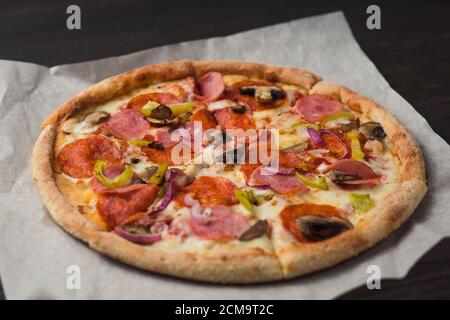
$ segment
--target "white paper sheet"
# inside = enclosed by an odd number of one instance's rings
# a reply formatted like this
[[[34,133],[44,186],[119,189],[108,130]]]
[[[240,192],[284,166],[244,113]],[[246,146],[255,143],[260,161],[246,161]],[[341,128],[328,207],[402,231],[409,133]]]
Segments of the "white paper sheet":
[[[332,298],[366,282],[368,276],[366,272],[368,265],[379,265],[383,278],[402,278],[425,252],[445,236],[450,236],[450,146],[436,134],[414,108],[393,90],[356,43],[342,13],[338,12],[289,22],[219,38],[195,41],[151,49],[123,56],[82,63],[48,68],[34,64],[0,60],[0,273],[7,298],[76,298],[103,299],[107,298],[150,299],[214,299],[218,298],[247,299],[281,299]],[[57,106],[89,85],[109,76],[137,67],[171,59],[237,59],[258,61],[273,64],[301,67],[321,75],[326,80],[338,82],[378,101],[407,125],[419,142],[425,155],[430,191],[410,220],[388,239],[362,255],[328,270],[294,280],[260,285],[238,286],[211,285],[181,280],[137,270],[98,254],[66,233],[51,220],[31,182],[30,153],[40,131],[40,124]],[[81,290],[69,290],[66,286],[68,275],[66,271],[69,265],[78,265],[81,271]]]

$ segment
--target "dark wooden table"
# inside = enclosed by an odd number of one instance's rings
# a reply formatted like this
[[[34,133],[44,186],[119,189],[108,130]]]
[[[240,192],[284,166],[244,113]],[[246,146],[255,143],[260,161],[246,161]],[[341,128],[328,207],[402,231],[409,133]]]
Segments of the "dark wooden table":
[[[450,24],[448,16],[450,12],[450,1],[403,1],[399,3],[392,1],[289,1],[285,0],[261,1],[222,1],[218,2],[193,0],[185,1],[139,1],[135,0],[53,1],[46,4],[42,1],[8,1],[0,0],[0,59],[22,60],[50,66],[123,54],[161,45],[196,39],[225,35],[249,29],[336,10],[343,10],[359,43],[391,85],[425,117],[436,132],[450,143]],[[407,299],[450,298],[450,239],[446,238],[420,259],[404,280],[383,280],[381,290],[369,290],[363,286],[342,295],[341,299]],[[80,5],[82,13],[82,30],[69,32],[66,27],[66,7],[73,3]],[[381,7],[382,29],[373,31],[366,29],[366,7],[374,2]],[[0,297],[4,297],[1,289]]]

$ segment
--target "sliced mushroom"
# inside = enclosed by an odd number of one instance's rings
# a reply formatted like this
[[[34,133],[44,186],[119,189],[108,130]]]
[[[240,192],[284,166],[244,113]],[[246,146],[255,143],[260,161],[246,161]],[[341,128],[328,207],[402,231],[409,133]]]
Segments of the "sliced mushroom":
[[[366,138],[371,139],[382,140],[386,135],[383,128],[380,123],[376,122],[366,122],[360,126],[360,131]]]
[[[319,241],[327,239],[335,236],[341,233],[349,230],[353,228],[353,225],[348,221],[341,218],[335,217],[324,216],[316,215],[306,215],[297,217],[295,221],[298,228],[301,233],[306,239],[315,241]]]
[[[239,89],[240,94],[254,97],[258,102],[263,103],[268,103],[276,100],[280,100],[286,98],[286,93],[281,89],[277,87],[273,86],[244,86]]]
[[[269,234],[269,226],[267,221],[265,220],[258,220],[258,221],[243,233],[239,238],[240,241],[249,241],[257,238],[266,234]]]
[[[244,105],[239,105],[241,106],[232,106],[231,109],[233,112],[240,114],[244,114],[246,111],[246,109]]]
[[[159,168],[156,166],[149,166],[151,167],[146,167],[144,172],[140,174],[139,173],[139,178],[140,178],[146,182],[149,183],[151,178],[157,170]]]
[[[171,109],[167,106],[163,104],[162,104],[152,110],[150,114],[151,115],[144,118],[151,124],[156,127],[160,127],[169,125],[174,128],[180,125],[181,121],[180,117],[175,117]],[[186,120],[188,119],[184,119],[182,120]]]
[[[362,178],[358,175],[349,174],[347,173],[335,170],[331,170],[328,174],[329,179],[334,183],[338,184],[344,182],[348,181],[361,180]]]
[[[164,151],[165,148],[164,148],[163,144],[157,141],[151,141],[148,145],[147,147],[150,148],[155,149],[160,151]]]
[[[271,89],[271,94],[272,100],[280,100],[285,98],[286,97],[286,93],[282,90],[277,88],[275,89]]]
[[[255,87],[245,86],[239,89],[240,94],[244,95],[253,96],[254,98],[255,94]]]
[[[351,130],[356,129],[359,127],[359,119],[348,119],[347,122],[340,125],[340,129],[345,132],[347,132]]]
[[[176,117],[172,119],[167,119],[163,120],[155,119],[151,117],[145,117],[145,118],[152,126],[157,127],[161,127],[169,125],[174,128],[178,126],[180,123],[180,119],[177,117]]]
[[[107,112],[103,111],[96,111],[88,115],[84,118],[84,122],[92,126],[96,125],[107,120],[110,116],[111,115]]]
[[[174,116],[172,110],[167,106],[163,104],[160,105],[152,110],[150,114],[150,116],[152,119],[161,120],[170,120],[174,118]]]
[[[272,96],[271,91],[273,90],[269,87],[264,87],[260,86],[256,88],[255,93],[255,99],[259,102],[263,103],[267,103],[272,101]]]

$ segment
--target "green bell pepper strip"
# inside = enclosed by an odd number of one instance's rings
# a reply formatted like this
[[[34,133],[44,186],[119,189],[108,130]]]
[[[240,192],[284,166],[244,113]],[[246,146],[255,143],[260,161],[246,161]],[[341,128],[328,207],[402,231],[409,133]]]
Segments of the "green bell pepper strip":
[[[295,173],[298,179],[306,185],[310,187],[315,188],[322,190],[328,190],[328,186],[326,180],[323,176],[318,176],[314,178],[309,178],[296,172],[297,173]]]
[[[189,102],[187,102],[185,103],[170,104],[169,107],[172,111],[172,113],[176,116],[193,110],[193,104]]]
[[[301,163],[296,167],[303,170],[311,170],[315,169],[315,166],[309,163]]]
[[[171,109],[172,113],[176,116],[190,111],[193,109],[193,104],[190,102],[185,102],[187,103],[182,103],[170,104],[167,106]],[[150,101],[145,105],[144,105],[140,111],[145,116],[150,116],[152,111],[161,104],[151,101]]]
[[[241,189],[240,191],[239,189],[235,191],[236,198],[238,199],[238,200],[248,211],[253,212],[253,207],[251,202],[250,199],[249,193],[245,190]]]
[[[157,185],[161,184],[164,180],[164,176],[168,168],[168,164],[166,163],[162,163],[155,172],[150,179],[150,182],[155,184]]]
[[[326,123],[339,119],[354,119],[354,115],[349,112],[345,111],[341,111],[332,114],[324,118],[320,123],[320,127],[323,127]]]
[[[361,147],[359,140],[359,135],[357,131],[356,130],[352,130],[347,133],[348,138],[350,139],[351,149],[351,155],[352,159],[359,160],[364,159],[365,155],[362,150]]]
[[[143,147],[148,147],[151,142],[146,140],[138,139],[133,140],[129,141],[129,144],[131,144]]]
[[[318,131],[319,129],[320,131],[320,126],[314,123],[308,122],[300,122],[299,125],[300,125],[307,128],[311,128]]]
[[[130,165],[126,164],[123,172],[119,175],[111,179],[105,176],[103,172],[107,165],[107,162],[103,160],[99,160],[95,162],[94,171],[94,175],[97,179],[99,181],[104,185],[109,188],[117,188],[121,187],[125,185],[132,179],[134,174],[132,170]]]
[[[140,112],[145,116],[150,116],[152,111],[161,104],[151,101],[149,101],[141,108]]]
[[[161,187],[160,188],[158,192],[158,195],[157,196],[161,198],[163,198],[167,191],[167,184],[165,184]]]
[[[375,207],[375,205],[369,194],[351,193],[349,193],[349,199],[350,203],[357,213],[360,214],[365,213],[369,211]]]

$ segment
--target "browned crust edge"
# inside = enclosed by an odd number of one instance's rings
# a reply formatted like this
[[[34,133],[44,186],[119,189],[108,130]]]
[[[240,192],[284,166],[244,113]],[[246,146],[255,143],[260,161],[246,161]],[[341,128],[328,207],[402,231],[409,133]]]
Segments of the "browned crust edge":
[[[43,130],[34,147],[32,158],[33,180],[50,214],[57,223],[74,236],[86,242],[95,250],[136,267],[160,273],[201,281],[227,283],[254,283],[289,278],[328,267],[357,254],[375,244],[401,225],[412,213],[423,197],[426,191],[424,163],[419,147],[407,130],[399,121],[370,99],[363,97],[341,86],[321,82],[319,77],[301,69],[272,66],[258,63],[238,61],[196,61],[182,60],[152,65],[140,68],[106,79],[88,88],[62,105],[43,122]],[[53,146],[56,132],[61,121],[79,110],[96,105],[150,84],[157,82],[173,80],[189,76],[200,76],[209,71],[217,71],[227,74],[240,74],[298,85],[317,93],[328,95],[338,99],[367,114],[376,121],[382,122],[386,132],[395,145],[402,164],[400,168],[402,180],[399,190],[387,197],[385,206],[378,208],[351,231],[329,240],[306,246],[293,246],[277,251],[278,259],[273,253],[259,249],[244,249],[232,252],[221,251],[210,254],[195,255],[187,253],[170,253],[133,244],[111,233],[101,231],[81,216],[76,208],[69,204],[58,188],[53,176]]]
[[[382,204],[373,210],[358,223],[355,228],[329,240],[305,245],[290,245],[276,251],[283,268],[284,277],[290,278],[320,270],[336,264],[358,254],[384,239],[401,225],[412,214],[423,198],[427,191],[424,160],[420,149],[416,141],[405,127],[392,115],[371,99],[360,95],[343,86],[322,81],[315,84],[309,93],[326,95],[348,105],[353,109],[361,112],[376,121],[381,123],[395,150],[400,161],[399,172],[400,183],[393,192],[387,195]]]

